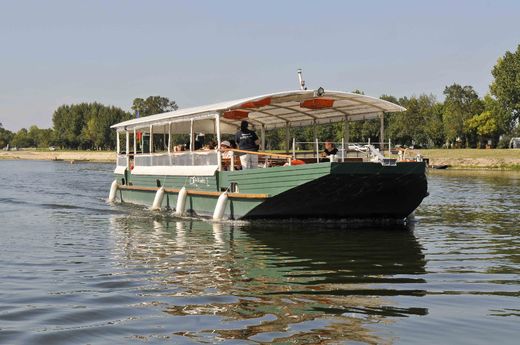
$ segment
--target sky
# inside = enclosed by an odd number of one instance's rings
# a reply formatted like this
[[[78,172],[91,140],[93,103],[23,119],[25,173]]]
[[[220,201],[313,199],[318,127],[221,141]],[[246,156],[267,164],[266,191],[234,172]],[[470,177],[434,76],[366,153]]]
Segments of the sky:
[[[68,0],[58,1],[0,0],[0,123],[12,132],[33,125],[45,128],[52,127],[52,114],[59,105],[94,101],[130,110],[134,98],[160,95],[176,101],[181,108],[299,88],[296,70],[301,67],[308,87],[347,91],[359,89],[372,96],[388,94],[398,97],[431,93],[442,101],[444,86],[456,83],[473,86],[481,97],[485,94],[492,79],[491,70],[500,56],[520,45],[520,1],[443,0],[429,1],[269,1],[140,1]]]

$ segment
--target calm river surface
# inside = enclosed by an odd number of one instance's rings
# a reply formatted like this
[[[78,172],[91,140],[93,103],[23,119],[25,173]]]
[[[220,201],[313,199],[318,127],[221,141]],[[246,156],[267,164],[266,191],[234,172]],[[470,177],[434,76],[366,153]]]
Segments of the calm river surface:
[[[0,344],[164,344],[220,343],[225,344],[280,343],[469,344],[519,344],[520,334],[520,173],[431,173],[429,180],[430,195],[416,212],[414,224],[407,229],[353,229],[341,223],[315,222],[290,223],[240,222],[216,224],[206,221],[173,218],[167,213],[152,213],[142,207],[105,203],[112,178],[113,165],[31,161],[0,161]]]

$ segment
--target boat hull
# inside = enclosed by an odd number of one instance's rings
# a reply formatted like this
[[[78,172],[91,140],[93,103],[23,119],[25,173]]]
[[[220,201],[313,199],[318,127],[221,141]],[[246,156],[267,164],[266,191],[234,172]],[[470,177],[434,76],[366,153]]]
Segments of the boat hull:
[[[233,185],[237,187],[236,193],[231,193],[224,214],[226,218],[239,219],[278,218],[323,218],[359,220],[375,223],[386,220],[396,220],[401,221],[413,212],[427,194],[427,182],[424,164],[412,162],[400,163],[395,166],[383,166],[378,163],[351,162],[347,163],[324,163],[299,166],[217,172],[214,176],[202,177],[172,176],[135,176],[127,172],[123,175],[116,175],[119,183],[124,177],[126,185],[130,184],[134,190],[120,189],[120,197],[122,201],[151,206],[158,184],[168,189],[161,207],[175,209],[177,194],[175,190],[185,186],[189,191],[186,203],[188,212],[203,216],[212,216],[219,194]],[[142,186],[147,190],[138,190]],[[205,192],[209,195],[199,195]]]
[[[403,219],[412,213],[427,195],[427,182],[423,164],[418,164],[396,167],[385,167],[374,165],[367,167],[366,163],[332,164],[331,173],[286,191],[270,198],[247,214],[246,218],[334,218],[368,220]]]

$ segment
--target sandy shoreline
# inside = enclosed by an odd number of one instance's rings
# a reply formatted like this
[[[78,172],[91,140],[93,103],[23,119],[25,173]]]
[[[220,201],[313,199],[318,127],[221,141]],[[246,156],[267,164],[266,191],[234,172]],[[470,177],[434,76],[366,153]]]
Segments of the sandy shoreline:
[[[423,150],[417,151],[425,157],[428,157],[431,165],[449,165],[451,169],[506,170],[520,170],[520,150],[489,150],[467,149],[450,150],[435,149],[431,150]],[[19,151],[0,151],[0,160],[4,159],[15,160],[50,160],[77,162],[93,162],[114,163],[116,159],[116,154],[112,151],[49,151],[21,150]]]
[[[38,160],[61,161],[65,161],[78,162],[82,161],[91,162],[116,162],[116,156],[115,152],[109,151],[37,151],[21,150],[19,151],[0,151],[0,159],[19,160]]]

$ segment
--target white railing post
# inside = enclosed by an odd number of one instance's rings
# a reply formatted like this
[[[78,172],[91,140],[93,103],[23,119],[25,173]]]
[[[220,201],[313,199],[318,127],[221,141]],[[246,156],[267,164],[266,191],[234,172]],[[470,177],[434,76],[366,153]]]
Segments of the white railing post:
[[[296,158],[296,144],[294,136],[292,142],[293,160],[294,159]]]
[[[116,154],[119,155],[120,153],[120,133],[118,130],[116,133]]]
[[[346,161],[345,160],[346,149],[345,146],[345,141],[343,137],[342,140],[342,154],[341,159],[342,157],[342,162]]]
[[[221,142],[220,125],[220,115],[217,113],[215,116],[215,129],[217,137],[217,148],[216,152],[217,152],[218,171],[222,171],[222,163],[220,149]]]
[[[150,125],[150,129],[149,146],[149,153],[152,154],[153,152],[153,125]]]
[[[135,157],[137,154],[137,141],[136,134],[136,130],[134,127],[133,133],[134,137],[133,135],[133,146],[134,156],[134,160],[135,162]]]
[[[318,138],[315,138],[315,143],[316,155],[317,163],[319,163],[319,145]]]
[[[130,134],[128,130],[127,131],[126,129],[125,151],[126,149],[126,165],[127,169],[130,169]]]
[[[234,151],[231,151],[231,158],[230,167],[230,171],[234,171],[235,170],[235,166],[234,162],[235,160]]]

